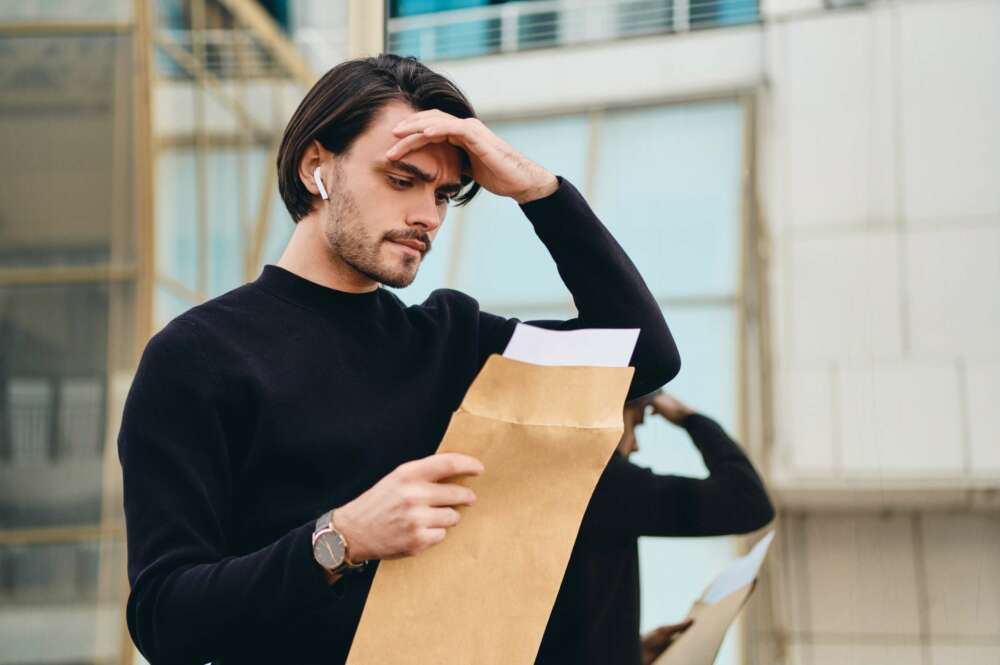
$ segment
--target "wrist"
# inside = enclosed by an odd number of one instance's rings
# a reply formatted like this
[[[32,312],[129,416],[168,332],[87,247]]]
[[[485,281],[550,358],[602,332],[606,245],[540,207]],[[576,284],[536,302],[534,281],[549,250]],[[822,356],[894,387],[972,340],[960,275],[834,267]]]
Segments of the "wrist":
[[[358,542],[350,523],[348,516],[344,514],[343,506],[332,511],[331,516],[331,525],[342,537],[345,543],[345,560],[349,563],[357,563],[368,559]]]
[[[522,193],[513,197],[518,204],[521,205],[549,196],[557,191],[559,187],[559,182],[554,174],[546,172],[546,176],[541,182]]]
[[[695,415],[696,411],[689,409],[685,409],[687,410],[682,411],[677,421],[679,424],[683,425],[687,420],[690,416]]]

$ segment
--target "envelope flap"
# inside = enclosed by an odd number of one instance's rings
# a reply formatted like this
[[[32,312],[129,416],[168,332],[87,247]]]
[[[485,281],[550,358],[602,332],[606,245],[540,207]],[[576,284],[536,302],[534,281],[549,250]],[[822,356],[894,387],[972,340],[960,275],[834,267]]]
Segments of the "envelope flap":
[[[520,424],[566,426],[586,428],[609,427],[622,427],[622,413],[623,401],[634,372],[633,367],[549,366],[532,364],[495,354],[490,356],[464,398],[460,409],[472,414]],[[518,391],[510,391],[511,385],[518,386]]]

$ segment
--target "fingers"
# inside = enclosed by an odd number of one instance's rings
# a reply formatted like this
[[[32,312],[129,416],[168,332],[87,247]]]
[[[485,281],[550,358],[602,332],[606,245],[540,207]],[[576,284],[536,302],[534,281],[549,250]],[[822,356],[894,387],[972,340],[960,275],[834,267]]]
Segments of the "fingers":
[[[471,489],[458,484],[436,483],[421,481],[406,481],[399,490],[402,503],[410,507],[418,507],[429,506],[433,507],[471,505],[476,501],[476,495]]]
[[[438,134],[436,135],[423,131],[409,135],[399,141],[387,151],[386,156],[392,160],[399,160],[408,153],[416,150],[432,142],[443,142],[449,139],[448,134]]]
[[[450,528],[458,524],[460,520],[460,512],[452,508],[429,508],[423,510],[418,519],[425,529],[445,529]]]
[[[432,142],[438,143],[447,141],[479,156],[484,156],[489,146],[485,132],[485,125],[473,119],[460,119],[443,113],[439,116],[428,116],[418,119],[404,121],[392,132],[398,136],[406,136],[387,151],[385,156],[396,161],[409,152],[416,150]]]
[[[476,500],[476,494],[470,488],[455,484],[437,483],[428,483],[425,490],[427,505],[434,506],[472,505]]]
[[[430,528],[424,530],[422,540],[421,538],[422,549],[438,544],[444,540],[446,535],[446,528]]]
[[[693,619],[688,619],[680,623],[663,626],[658,629],[658,632],[669,640],[673,639],[677,635],[683,632],[693,624]]]
[[[434,483],[447,478],[462,476],[476,476],[481,474],[485,469],[480,461],[470,456],[458,453],[440,453],[406,463],[398,467],[397,471],[404,479],[413,480],[421,480]]]
[[[680,623],[662,626],[651,631],[642,637],[643,646],[648,649],[663,649],[676,638],[680,634],[686,631],[693,623],[693,619],[690,618]]]

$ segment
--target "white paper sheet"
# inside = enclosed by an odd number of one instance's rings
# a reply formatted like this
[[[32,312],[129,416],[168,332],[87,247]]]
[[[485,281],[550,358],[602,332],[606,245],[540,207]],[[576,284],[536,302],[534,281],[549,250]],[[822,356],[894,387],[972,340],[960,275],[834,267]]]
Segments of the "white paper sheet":
[[[566,331],[555,331],[518,323],[503,355],[509,358],[539,365],[560,366],[586,366],[627,367],[638,339],[639,329],[585,329]]]
[[[715,603],[737,590],[752,582],[757,576],[774,535],[774,530],[766,535],[753,547],[749,553],[734,562],[720,575],[716,579],[705,593],[702,599],[704,603]]]

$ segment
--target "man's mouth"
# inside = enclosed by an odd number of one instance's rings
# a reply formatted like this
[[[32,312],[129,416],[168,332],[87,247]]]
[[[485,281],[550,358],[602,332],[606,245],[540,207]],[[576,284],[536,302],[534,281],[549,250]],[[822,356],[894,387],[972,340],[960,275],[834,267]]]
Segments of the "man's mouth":
[[[391,242],[407,247],[422,255],[426,249],[426,245],[421,241],[413,239],[404,239],[402,240],[391,240]]]

